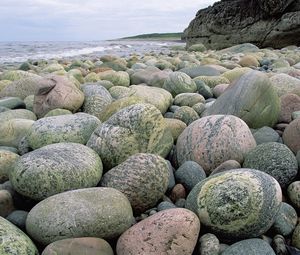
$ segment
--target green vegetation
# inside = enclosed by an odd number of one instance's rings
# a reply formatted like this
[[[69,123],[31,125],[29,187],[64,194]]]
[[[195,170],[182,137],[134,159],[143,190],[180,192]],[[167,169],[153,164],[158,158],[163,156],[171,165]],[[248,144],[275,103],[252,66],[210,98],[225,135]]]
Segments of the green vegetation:
[[[179,33],[158,33],[144,34],[133,36],[121,38],[122,39],[139,39],[162,40],[181,40],[182,32],[177,32]]]

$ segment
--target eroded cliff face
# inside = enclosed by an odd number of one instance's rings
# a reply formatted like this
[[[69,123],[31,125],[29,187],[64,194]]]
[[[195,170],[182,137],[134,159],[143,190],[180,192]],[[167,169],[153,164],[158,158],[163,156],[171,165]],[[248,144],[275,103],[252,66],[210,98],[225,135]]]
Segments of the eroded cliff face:
[[[300,45],[300,0],[223,0],[207,8],[199,11],[184,32],[183,40],[185,39],[188,47],[196,43],[203,43],[207,48],[218,49],[229,47],[233,45],[247,42],[252,43],[260,47],[266,47],[281,48],[290,45]]]

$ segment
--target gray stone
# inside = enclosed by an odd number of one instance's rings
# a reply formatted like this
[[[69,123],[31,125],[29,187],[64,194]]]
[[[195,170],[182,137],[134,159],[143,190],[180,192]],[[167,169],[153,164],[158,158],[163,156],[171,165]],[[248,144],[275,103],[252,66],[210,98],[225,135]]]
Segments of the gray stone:
[[[264,143],[271,142],[278,142],[280,137],[278,133],[273,129],[269,127],[266,126],[256,130],[255,131],[253,134],[253,136],[256,141],[257,145]]]

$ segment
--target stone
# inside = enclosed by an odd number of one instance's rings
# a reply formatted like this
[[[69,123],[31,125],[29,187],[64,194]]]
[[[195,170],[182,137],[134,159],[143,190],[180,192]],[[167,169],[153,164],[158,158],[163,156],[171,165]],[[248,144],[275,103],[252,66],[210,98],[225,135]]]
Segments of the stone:
[[[98,153],[103,161],[104,169],[108,170],[126,160],[130,156],[140,152],[143,153],[148,153],[157,154],[163,157],[166,157],[171,149],[173,144],[173,138],[170,130],[168,129],[163,117],[158,109],[152,105],[148,104],[135,104],[122,109],[116,113],[94,131],[89,140],[87,145]]]
[[[206,99],[214,97],[213,96],[213,94],[212,89],[201,80],[195,80],[195,81],[197,88],[197,92],[201,95]]]
[[[186,195],[186,191],[183,185],[181,184],[176,184],[172,189],[170,194],[169,197],[175,204],[179,199],[185,199],[187,194]]]
[[[181,183],[186,188],[188,192],[192,190],[195,185],[206,178],[206,174],[202,167],[197,163],[193,161],[185,161],[175,172],[175,176],[177,183]]]
[[[168,129],[170,130],[174,141],[177,141],[177,139],[179,136],[187,126],[184,122],[178,119],[169,118],[165,118],[165,121]]]
[[[202,43],[207,49],[220,49],[232,46],[237,44],[241,44],[250,42],[261,48],[271,47],[276,48],[282,48],[289,45],[299,45],[299,41],[289,35],[299,35],[298,29],[300,22],[298,18],[300,9],[299,5],[299,1],[284,1],[280,0],[274,1],[265,1],[259,0],[247,2],[240,0],[236,1],[232,0],[226,1],[223,0],[216,3],[212,6],[198,11],[195,18],[190,23],[187,29],[186,28],[182,37],[187,43],[187,48],[194,44]]]
[[[83,237],[96,237],[106,239],[110,239],[118,236],[128,229],[133,222],[133,215],[131,206],[126,196],[120,192],[112,188],[96,187],[98,188],[88,188],[69,191],[52,196],[40,202],[32,208],[28,215],[26,222],[26,229],[28,234],[35,240],[43,245],[47,245],[55,241],[68,238]]]
[[[11,120],[1,123],[0,128],[0,144],[3,146],[8,146],[18,148],[18,146],[22,138],[27,135],[30,129],[34,122],[33,120],[23,119],[11,119]]]
[[[53,63],[46,66],[46,67],[42,69],[42,72],[45,73],[52,73],[58,71],[64,71],[64,67],[61,65],[57,63]]]
[[[0,113],[0,118],[1,122],[10,121],[8,120],[15,119],[22,119],[35,120],[37,119],[35,114],[32,112],[28,110],[24,109],[14,109],[16,110],[11,110],[3,112]]]
[[[242,57],[238,64],[239,64],[243,67],[258,67],[260,64],[258,60],[252,55],[244,55],[246,56]]]
[[[281,189],[278,183],[274,178],[267,174],[258,170],[242,168],[213,175],[205,179],[197,184],[188,195],[186,203],[186,208],[196,213],[201,220],[201,223],[208,227],[210,232],[219,236],[232,239],[237,238],[241,239],[257,237],[264,233],[273,225],[276,215],[279,210],[282,199]]]
[[[83,85],[82,88],[85,98],[84,97],[84,102],[82,107],[84,112],[95,116],[99,119],[101,119],[101,115],[106,107],[112,103],[113,99],[108,90],[102,86],[96,85]]]
[[[240,77],[249,72],[253,70],[252,69],[247,67],[244,67],[240,68],[235,68],[231,70],[225,72],[221,75],[228,79],[231,83],[239,79]]]
[[[292,235],[292,245],[297,248],[300,249],[300,225],[298,224],[295,229]]]
[[[188,50],[189,51],[193,51],[202,52],[206,51],[206,48],[203,44],[199,43],[200,44],[195,44],[189,47]]]
[[[300,119],[296,119],[289,123],[289,124],[284,130],[282,137],[283,139],[284,144],[288,146],[294,153],[295,155],[300,149]]]
[[[272,227],[272,230],[281,235],[286,236],[290,235],[294,230],[297,224],[298,217],[297,214],[296,210],[290,205],[286,203],[282,202],[279,211],[275,217],[275,221]]]
[[[202,81],[211,88],[213,88],[220,84],[229,84],[230,82],[226,77],[222,76],[198,76],[193,79],[195,82],[200,80]]]
[[[70,142],[75,143],[86,144],[94,130],[98,127],[101,123],[98,118],[89,114],[83,113],[77,113],[70,115],[62,115],[44,118],[37,120],[30,128],[26,138],[27,138],[29,145],[32,149],[36,149],[50,144],[65,142]]]
[[[6,218],[6,219],[19,228],[23,231],[25,231],[25,225],[28,213],[27,211],[19,210],[13,210]]]
[[[15,164],[14,167],[10,173],[9,178],[15,190],[22,195],[38,201],[46,198],[55,194],[70,190],[92,187],[97,185],[101,178],[102,174],[102,162],[98,155],[91,149],[83,145],[75,143],[58,143],[45,146],[28,153],[20,157]]]
[[[21,108],[25,108],[25,104],[24,101],[17,97],[5,97],[0,99],[0,105],[1,107],[5,107],[11,109]]]
[[[1,236],[0,253],[2,255],[10,255],[14,254],[23,255],[37,255],[39,254],[37,248],[28,236],[18,228],[8,221],[2,217],[0,217],[0,232]]]
[[[258,129],[254,131],[253,136],[256,141],[257,145],[270,142],[278,142],[280,137],[278,133],[273,129],[269,127],[265,126],[263,127]]]
[[[244,120],[250,128],[259,128],[265,126],[274,126],[277,122],[280,110],[280,101],[270,81],[266,75],[257,71],[252,71],[242,76],[233,86],[229,88],[216,100],[212,106],[205,110],[202,116],[205,116],[217,114],[232,114]]]
[[[99,76],[101,80],[107,80],[111,82],[116,86],[123,86],[128,87],[130,84],[130,78],[128,73],[123,71],[119,71],[117,72],[113,70],[110,70],[108,71],[101,72],[97,75]]]
[[[192,108],[188,106],[183,106],[181,107],[175,111],[173,117],[174,119],[178,119],[185,123],[187,126],[189,125],[196,120],[199,119],[199,116],[197,112]]]
[[[220,250],[220,243],[218,239],[214,234],[208,233],[201,236],[201,238],[199,240],[200,245],[199,246],[199,254],[202,255],[218,255]]]
[[[9,174],[12,169],[14,164],[19,157],[19,155],[15,153],[10,151],[4,150],[0,148],[0,183],[2,183],[8,180],[8,178]]]
[[[216,85],[213,89],[213,93],[216,98],[220,97],[226,90],[229,86],[229,84],[220,84]]]
[[[113,86],[113,87],[109,89],[109,91],[111,95],[114,99],[119,99],[123,97],[127,97],[130,96],[130,92],[129,94],[130,89],[128,87],[118,86]]]
[[[61,108],[69,110],[72,112],[76,112],[82,105],[84,100],[84,96],[83,92],[74,85],[71,81],[64,77],[55,75],[50,75],[43,78],[47,80],[40,88],[35,95],[33,109],[34,113],[39,117],[43,116],[51,110],[58,108]]]
[[[180,208],[175,208],[173,209],[163,210],[141,221],[130,228],[120,236],[117,243],[116,252],[117,255],[140,255],[145,254],[152,255],[162,254],[185,255],[191,255],[196,244],[198,235],[200,230],[200,223],[196,215],[192,212],[186,209]]]
[[[294,181],[289,185],[287,189],[287,193],[288,197],[292,203],[295,207],[297,209],[299,209],[300,207],[300,181]]]
[[[204,103],[205,101],[204,97],[201,95],[197,93],[181,93],[176,96],[173,103],[175,105],[182,106],[186,106],[193,107],[195,104],[200,103]]]
[[[162,198],[167,189],[169,181],[169,166],[166,160],[159,156],[153,154],[139,153],[129,157],[129,158],[125,161],[105,173],[101,179],[100,186],[114,188],[120,191],[127,196],[135,213],[143,213],[148,209],[154,207],[158,201]]]
[[[296,158],[291,150],[285,145],[280,143],[274,142],[264,143],[257,146],[245,155],[245,159],[243,165],[244,168],[248,168],[257,169],[266,173],[272,176],[279,182],[280,186],[284,189],[293,181],[296,176],[298,172],[298,164]]]
[[[161,211],[169,209],[176,208],[176,206],[171,202],[166,201],[162,201],[162,202],[158,204],[157,209],[159,211]]]
[[[241,164],[235,160],[228,160],[222,163],[211,172],[210,176],[215,174],[230,170],[234,169],[238,169],[241,168]]]
[[[12,196],[9,191],[5,190],[0,190],[0,216],[3,217],[7,217],[14,209],[13,197]]]
[[[292,93],[296,94],[300,93],[300,80],[288,75],[289,74],[280,73],[272,76],[270,79],[272,83],[272,85],[275,89],[279,97],[280,97],[288,93]]]
[[[79,238],[68,238],[63,240],[59,240],[52,243],[47,246],[42,253],[42,255],[57,255],[55,254],[64,255],[81,255],[85,254],[92,255],[114,255],[113,251],[109,243],[104,240],[104,239],[92,237],[83,237]]]
[[[24,100],[25,106],[26,104],[26,109],[32,111],[33,111],[34,95],[31,95],[27,96]]]
[[[198,66],[188,67],[184,68],[179,70],[179,71],[184,73],[193,78],[200,76],[216,76],[220,75],[220,71],[216,70],[217,69],[207,65],[196,65]]]
[[[197,162],[205,171],[208,175],[214,169],[222,163],[228,160],[233,159],[241,163],[242,163],[246,154],[257,145],[252,135],[250,130],[244,121],[232,115],[211,115],[213,116],[204,117],[195,121],[187,127],[179,137],[176,144],[177,158],[179,165],[182,165],[184,162],[189,160]]]
[[[44,118],[49,117],[59,116],[64,115],[72,115],[72,112],[68,110],[64,109],[57,108],[57,109],[50,110],[44,117]]]
[[[198,116],[202,116],[201,115],[205,109],[205,104],[201,103],[198,103],[194,105],[193,104],[192,109],[195,110],[197,112]]]
[[[289,123],[292,121],[292,113],[300,110],[300,97],[297,95],[289,93],[287,93],[280,97],[281,105],[280,113],[279,117],[278,122],[282,122]]]
[[[26,78],[32,78],[37,77],[39,76],[35,74],[30,72],[19,70],[8,70],[1,73],[0,78],[0,80],[6,80],[15,81],[20,80]]]
[[[183,93],[192,93],[196,92],[197,88],[196,84],[195,83],[191,78],[191,77],[186,74],[182,72],[172,72],[174,73],[170,73],[168,78],[166,79],[162,88],[170,92],[174,98],[177,94]]]

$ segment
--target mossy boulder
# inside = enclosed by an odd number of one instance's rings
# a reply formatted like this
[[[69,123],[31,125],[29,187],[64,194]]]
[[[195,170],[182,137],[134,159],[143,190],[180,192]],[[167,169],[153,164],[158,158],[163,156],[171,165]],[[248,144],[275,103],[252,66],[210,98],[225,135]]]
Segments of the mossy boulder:
[[[3,122],[13,119],[21,119],[36,120],[37,118],[35,114],[33,112],[26,109],[14,109],[16,110],[11,110],[3,112],[0,113],[0,121]]]
[[[127,97],[130,96],[130,89],[128,87],[120,86],[114,86],[110,88],[109,91],[111,95],[114,99],[119,99],[123,97]]]
[[[98,155],[91,149],[83,145],[75,143],[58,143],[56,144],[48,145],[41,148],[25,154],[18,159],[15,164],[9,175],[9,178],[15,190],[27,197],[37,200],[41,200],[55,194],[70,190],[96,186],[102,175],[102,162]]]
[[[20,80],[26,78],[32,78],[37,77],[39,76],[35,74],[30,72],[19,70],[8,70],[4,72],[0,75],[0,80],[6,80],[15,81]]]
[[[39,255],[38,251],[36,247],[32,241],[27,235],[14,225],[2,217],[0,215],[0,237],[1,241],[0,246],[0,254],[3,255]]]
[[[275,220],[276,215],[279,210],[282,198],[281,188],[278,183],[274,178],[267,174],[258,170],[242,168],[223,172],[207,178],[197,184],[188,195],[186,202],[186,208],[192,210],[197,214],[203,224],[207,226],[212,232],[228,238],[246,238],[257,237],[264,233],[271,227]]]
[[[0,148],[0,183],[4,183],[3,182],[8,180],[9,173],[10,173],[13,168],[13,166],[16,161],[19,157],[19,155],[13,152],[6,150],[4,150]]]
[[[205,100],[203,96],[197,93],[181,93],[176,96],[173,103],[174,103],[174,105],[182,106],[186,106],[193,107],[195,104],[200,103],[205,103]]]
[[[112,103],[113,99],[108,90],[105,88],[101,86],[97,85],[85,85],[81,87],[85,96],[85,97],[83,105],[83,110],[84,112],[95,116],[100,119],[101,119],[101,115],[103,111],[103,109],[107,107],[108,105]]]
[[[57,109],[50,110],[44,117],[44,118],[49,117],[59,116],[64,115],[72,115],[72,112],[68,110],[64,109],[57,108]]]
[[[226,77],[222,76],[199,76],[192,79],[196,82],[197,81],[202,81],[211,88],[213,88],[220,84],[229,84],[230,82]]]
[[[97,128],[91,136],[87,144],[90,147],[98,153],[103,161],[105,169],[109,169],[123,162],[130,156],[140,152],[157,154],[165,158],[170,151],[173,144],[173,139],[170,130],[168,130],[163,117],[157,108],[149,104],[135,104],[122,109],[109,118],[109,119]]]
[[[266,173],[274,177],[278,181],[282,188],[286,188],[295,178],[298,172],[298,164],[296,158],[293,153],[286,145],[275,142],[271,142],[269,143],[264,143],[259,145],[252,150],[247,153],[244,160],[243,167],[248,168],[257,169]]]
[[[280,74],[276,74],[270,78],[270,79],[275,90],[278,94],[279,97],[282,97],[281,96],[289,93],[293,93],[299,95],[300,91],[300,80],[289,75],[284,73],[278,73]]]
[[[195,44],[189,47],[188,50],[188,51],[192,51],[203,52],[207,50],[205,46],[201,43],[197,43],[199,44]]]
[[[205,110],[202,116],[205,116],[217,114],[230,114],[238,117],[245,121],[250,128],[259,128],[265,126],[274,126],[277,122],[280,111],[280,100],[268,77],[263,73],[256,71],[251,71],[240,78],[233,86],[229,88],[216,100],[212,106]]]
[[[200,118],[197,112],[192,108],[188,106],[183,106],[179,108],[174,112],[173,118],[176,119],[183,121],[187,126],[191,124],[194,121]]]
[[[192,93],[196,92],[197,88],[196,84],[195,83],[191,78],[191,77],[186,74],[182,72],[172,72],[174,73],[170,73],[168,78],[166,79],[162,88],[170,92],[172,95],[174,97],[179,94],[184,93]]]
[[[106,172],[101,180],[100,186],[114,188],[120,191],[128,197],[128,198],[135,213],[141,213],[150,208],[155,206],[158,200],[162,198],[167,189],[169,181],[169,167],[167,161],[161,157],[157,155],[145,153],[138,153],[130,157],[119,165]]]
[[[26,222],[26,229],[29,235],[35,240],[42,244],[47,245],[55,241],[68,238],[83,237],[96,237],[106,239],[114,238],[121,234],[129,228],[133,222],[133,215],[131,206],[126,196],[117,190],[112,188],[96,187],[98,188],[87,188],[64,192],[50,197],[40,202],[29,212]]]
[[[5,97],[0,99],[0,105],[1,107],[5,107],[10,109],[21,108],[25,108],[25,104],[24,101],[17,97]]]
[[[51,63],[53,64],[50,64],[45,67],[41,70],[44,73],[51,73],[61,71],[65,71],[63,66],[61,64],[55,63]]]
[[[44,118],[38,120],[32,125],[28,134],[27,138],[29,145],[32,149],[36,149],[44,146],[50,144],[64,142],[71,142],[75,143],[86,144],[88,140],[93,132],[101,123],[97,117],[84,113],[77,113],[70,115],[62,115]]]
[[[111,82],[116,86],[123,86],[128,87],[130,84],[130,78],[128,73],[124,71],[121,71],[117,72],[113,70],[109,70],[107,71],[98,73],[99,78],[102,80],[107,80]]]
[[[194,161],[201,165],[208,175],[214,169],[222,163],[228,160],[233,159],[241,163],[242,163],[246,154],[257,145],[246,123],[237,117],[230,115],[213,115],[196,120],[187,127],[178,138],[176,146],[178,164],[180,165],[187,161]]]
[[[240,68],[235,68],[226,72],[225,72],[221,75],[226,78],[231,82],[233,82],[238,79],[245,74],[251,71],[252,71],[252,69],[247,67],[244,67]]]
[[[179,136],[187,126],[184,122],[178,119],[166,118],[165,119],[165,120],[167,127],[171,132],[172,136],[174,140],[175,142]]]

